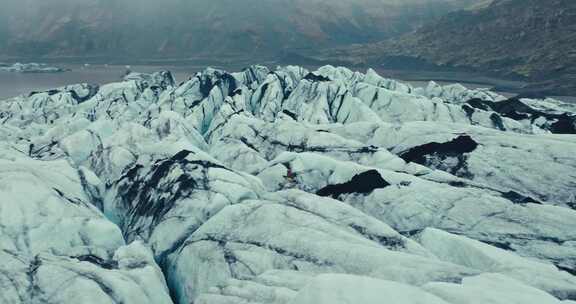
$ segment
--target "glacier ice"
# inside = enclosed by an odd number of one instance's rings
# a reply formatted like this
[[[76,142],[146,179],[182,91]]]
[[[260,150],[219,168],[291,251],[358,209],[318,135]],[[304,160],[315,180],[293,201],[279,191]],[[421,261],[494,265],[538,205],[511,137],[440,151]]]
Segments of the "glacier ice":
[[[421,88],[381,77],[373,69],[361,74],[342,67],[325,66],[313,71],[297,66],[269,68],[256,65],[235,73],[209,68],[177,85],[170,72],[128,74],[122,82],[98,85],[75,84],[0,101],[0,260],[0,303],[189,303],[220,304],[381,303],[384,299],[398,303],[570,303],[576,299],[576,161],[576,107],[553,99],[540,100],[507,98],[487,90],[432,83]]]

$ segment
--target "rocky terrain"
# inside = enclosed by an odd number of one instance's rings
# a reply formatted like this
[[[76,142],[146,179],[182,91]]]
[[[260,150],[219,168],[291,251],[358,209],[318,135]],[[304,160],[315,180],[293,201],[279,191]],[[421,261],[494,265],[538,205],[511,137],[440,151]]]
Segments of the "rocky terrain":
[[[216,55],[223,60],[246,58],[259,62],[264,58],[278,59],[285,57],[293,61],[292,53],[306,53],[321,48],[358,43],[374,42],[409,31],[426,21],[479,0],[312,0],[217,0],[194,0],[190,1],[174,0],[155,1],[109,0],[4,0],[0,14],[0,56],[27,57],[100,57],[128,59],[143,58],[185,58],[196,57],[213,59]]]
[[[99,85],[77,84],[6,100],[0,104],[0,303],[11,303],[266,304],[378,304],[385,300],[406,304],[571,304],[576,302],[576,107],[551,99],[507,98],[486,90],[470,90],[460,85],[442,86],[432,83],[422,89],[381,77],[369,69],[365,74],[327,65],[313,72],[294,65],[270,69],[256,65],[235,74],[209,68],[177,85],[169,72],[128,75],[122,82]]]
[[[399,38],[371,45],[354,46],[326,55],[327,58],[344,60],[350,58],[357,62],[381,63],[386,62],[409,62],[414,60],[442,67],[460,68],[527,80],[533,83],[526,91],[537,91],[545,94],[568,95],[576,95],[576,53],[573,49],[576,45],[576,2],[569,0],[553,0],[549,1],[529,0],[497,0],[469,9],[451,13],[416,30]]]

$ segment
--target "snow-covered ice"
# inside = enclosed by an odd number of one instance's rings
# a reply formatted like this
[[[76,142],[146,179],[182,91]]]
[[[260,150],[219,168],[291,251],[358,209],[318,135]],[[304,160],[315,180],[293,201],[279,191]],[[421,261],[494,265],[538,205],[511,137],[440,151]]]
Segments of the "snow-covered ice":
[[[298,66],[271,68],[254,66],[235,73],[209,68],[178,85],[169,72],[128,74],[121,82],[99,85],[75,84],[0,101],[0,261],[0,303],[132,303],[273,304],[342,303],[469,304],[502,303],[566,304],[576,302],[576,108],[560,101],[507,98],[483,89],[470,90],[460,85],[416,87],[380,76],[373,69],[361,74],[342,67],[324,66],[313,72]]]

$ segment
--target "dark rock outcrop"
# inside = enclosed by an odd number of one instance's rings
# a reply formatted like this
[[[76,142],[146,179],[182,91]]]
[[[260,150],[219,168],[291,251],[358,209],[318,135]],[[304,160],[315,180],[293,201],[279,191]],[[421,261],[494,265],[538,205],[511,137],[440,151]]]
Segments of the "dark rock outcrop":
[[[320,196],[329,196],[337,199],[340,195],[356,193],[361,194],[368,194],[377,189],[381,189],[391,185],[381,177],[377,170],[371,170],[354,176],[350,181],[342,184],[329,185],[317,191],[316,194]]]

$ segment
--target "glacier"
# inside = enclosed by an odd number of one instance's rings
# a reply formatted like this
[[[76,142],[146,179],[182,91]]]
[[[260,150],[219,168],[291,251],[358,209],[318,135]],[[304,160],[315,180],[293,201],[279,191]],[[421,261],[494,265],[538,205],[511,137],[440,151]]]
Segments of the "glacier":
[[[373,69],[362,74],[343,67],[325,66],[313,71],[297,66],[276,67],[252,66],[237,73],[208,68],[177,85],[170,71],[128,74],[121,82],[97,85],[75,84],[0,101],[0,303],[90,303],[301,304],[332,303],[473,304],[496,303],[572,304],[576,299],[576,106],[553,99],[508,98],[485,89],[471,89],[458,85],[416,87],[379,76]]]

